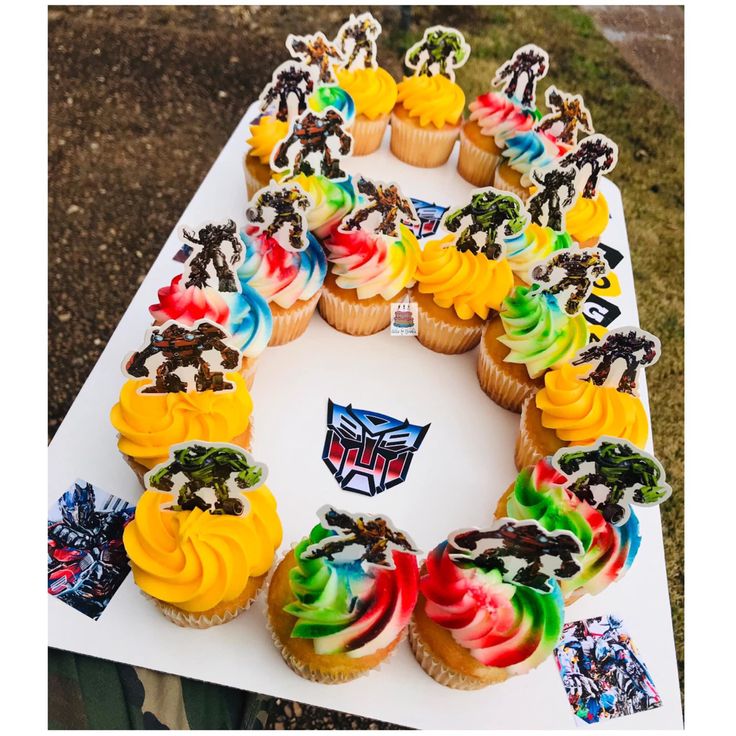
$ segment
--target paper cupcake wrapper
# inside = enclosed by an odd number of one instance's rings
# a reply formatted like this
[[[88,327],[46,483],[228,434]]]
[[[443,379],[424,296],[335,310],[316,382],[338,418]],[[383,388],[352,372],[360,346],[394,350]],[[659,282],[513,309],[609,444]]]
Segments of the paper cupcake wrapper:
[[[299,300],[287,310],[273,315],[273,328],[271,337],[268,344],[271,347],[286,344],[301,336],[306,330],[321,295],[321,289],[307,301]]]
[[[404,162],[417,167],[432,168],[444,165],[450,156],[458,136],[458,128],[442,130],[431,127],[424,128],[404,121],[395,114],[391,114],[391,132],[390,147],[393,154]]]
[[[358,115],[355,120],[353,128],[354,146],[352,156],[360,156],[369,154],[378,149],[382,141],[390,116],[387,114],[372,120],[363,115]]]
[[[485,151],[474,144],[466,135],[463,128],[460,132],[460,149],[457,170],[465,180],[478,187],[487,187],[493,183],[496,167],[501,157],[496,154]]]
[[[262,188],[268,185],[270,178],[270,171],[266,179],[265,174],[262,178],[255,174],[247,167],[248,153],[246,153],[243,158],[243,167],[248,198],[249,200]]]
[[[390,304],[387,300],[384,304],[362,304],[344,300],[332,293],[328,289],[324,289],[318,304],[318,308],[321,315],[330,325],[339,331],[354,336],[365,336],[375,334],[383,330],[389,326],[391,321]]]
[[[481,327],[472,326],[468,327],[448,324],[430,315],[419,306],[418,312],[419,320],[417,338],[422,345],[436,352],[447,354],[458,354],[466,352],[478,345],[481,337]]]
[[[260,356],[250,358],[243,356],[241,365],[240,372],[244,379],[247,389],[251,391],[254,381],[258,363]]]
[[[499,369],[488,353],[484,339],[481,338],[477,364],[477,376],[482,390],[497,404],[503,408],[518,413],[522,412],[522,406],[525,399],[535,388],[519,381],[515,378]]]
[[[526,416],[527,408],[534,399],[535,394],[530,394],[525,400],[522,406],[520,422],[520,430],[516,440],[514,456],[516,467],[520,471],[525,467],[532,465],[544,457],[544,454],[537,444],[532,434],[528,431],[527,427]]]
[[[502,161],[500,161],[494,172],[493,186],[498,189],[511,192],[515,194],[526,204],[530,196],[529,188],[517,185],[515,182],[509,182],[503,175],[501,167]]]

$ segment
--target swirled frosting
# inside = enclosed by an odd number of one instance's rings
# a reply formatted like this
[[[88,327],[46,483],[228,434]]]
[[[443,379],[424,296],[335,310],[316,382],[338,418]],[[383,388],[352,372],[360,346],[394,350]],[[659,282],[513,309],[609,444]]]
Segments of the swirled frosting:
[[[505,255],[515,275],[527,284],[531,284],[530,272],[533,266],[556,251],[571,247],[573,241],[568,232],[558,233],[547,227],[543,227],[531,222],[522,232],[505,240]]]
[[[149,469],[167,460],[170,445],[194,439],[215,442],[230,442],[245,432],[248,426],[252,409],[252,401],[242,376],[238,373],[226,373],[226,379],[236,387],[231,391],[180,392],[161,394],[140,394],[139,389],[152,383],[151,379],[126,381],[121,390],[118,403],[113,406],[110,416],[112,424],[119,433],[118,446],[121,453],[128,456]]]
[[[289,126],[288,122],[279,120],[273,116],[268,115],[264,115],[255,123],[249,126],[251,136],[247,142],[250,147],[248,155],[259,159],[262,164],[269,165],[271,153],[278,142],[285,138],[288,134]]]
[[[453,247],[455,237],[448,235],[441,239],[427,242],[419,260],[415,277],[421,294],[431,294],[437,305],[444,308],[453,308],[460,319],[469,319],[475,315],[486,320],[491,309],[498,311],[504,299],[513,289],[513,274],[506,259],[490,260],[483,254],[474,254],[468,251],[462,252]]]
[[[294,554],[297,565],[289,573],[290,584],[295,600],[284,607],[285,611],[298,618],[290,636],[297,638],[312,639],[316,654],[344,654],[354,659],[370,655],[392,643],[408,623],[417,600],[419,576],[415,554],[396,550],[392,552],[395,569],[373,565],[366,567],[359,562],[340,562],[322,557],[315,559],[305,559],[304,554],[307,547],[335,533],[317,524],[308,537],[295,546]]]
[[[379,67],[375,69],[369,68],[350,70],[336,68],[335,72],[340,86],[346,90],[354,100],[357,114],[362,115],[371,120],[390,113],[396,101],[397,95],[397,84],[391,76],[385,69]]]
[[[533,183],[529,177],[532,168],[543,168],[549,165],[567,150],[547,136],[542,135],[532,130],[514,134],[505,140],[506,147],[502,152],[510,167],[521,173],[521,184],[526,187],[530,187]]]
[[[500,312],[505,334],[497,339],[509,349],[509,354],[504,358],[505,362],[523,364],[531,378],[537,378],[550,368],[560,367],[574,358],[576,353],[588,343],[589,333],[587,322],[581,313],[571,317],[562,310],[556,298],[545,291],[519,285],[504,301]]]
[[[388,301],[396,296],[401,290],[414,284],[414,276],[420,256],[420,246],[414,234],[403,223],[399,228],[399,238],[360,230],[345,232],[336,229],[333,234],[325,243],[328,255],[328,261],[333,264],[332,270],[336,277],[336,283],[340,288],[355,289],[359,299],[366,299],[379,295]]]
[[[356,112],[356,105],[352,96],[344,87],[335,85],[323,85],[316,88],[307,101],[308,106],[313,110],[320,113],[329,107],[335,108],[342,116],[345,126],[351,125],[354,120]]]
[[[555,431],[559,439],[577,445],[593,444],[598,438],[605,435],[629,440],[638,447],[643,448],[647,440],[649,429],[647,416],[641,401],[638,397],[618,391],[614,388],[597,386],[580,378],[589,370],[589,366],[574,366],[565,363],[561,368],[549,371],[544,375],[545,385],[536,395],[536,405],[542,413],[542,425]]]
[[[149,307],[149,311],[157,324],[162,324],[168,320],[175,320],[188,326],[201,319],[208,319],[224,326],[232,336],[231,344],[248,357],[256,357],[261,354],[267,345],[272,333],[273,319],[267,303],[253,288],[243,287],[241,292],[221,293],[209,287],[204,288],[183,286],[181,282],[182,276],[176,275],[169,286],[163,287],[158,291],[159,302]]]
[[[469,105],[470,114],[469,119],[477,122],[483,134],[494,138],[500,147],[507,138],[517,133],[531,130],[536,122],[534,114],[529,110],[525,110],[516,105],[503,94],[495,92],[489,92],[480,96]]]
[[[575,241],[583,243],[591,239],[599,238],[609,223],[609,210],[607,202],[604,196],[599,191],[594,198],[590,199],[579,196],[571,208],[565,213],[565,227]]]
[[[449,545],[446,540],[431,552],[426,561],[426,571],[420,579],[420,591],[426,599],[425,612],[430,619],[450,632],[456,643],[468,651],[474,658],[487,667],[508,668],[512,674],[522,674],[534,668],[550,655],[561,634],[564,612],[560,587],[552,580],[553,591],[546,594],[521,585],[505,583],[497,570],[487,571],[474,566],[469,557],[467,564],[460,566],[451,558]]]
[[[323,284],[327,268],[326,259],[322,248],[313,236],[308,235],[308,247],[301,251],[295,252],[284,249],[273,239],[259,232],[255,227],[249,226],[239,233],[245,247],[244,259],[237,272],[242,287],[250,287],[260,294],[267,302],[273,302],[286,310],[299,300],[308,301],[317,293]]]
[[[440,128],[447,124],[456,125],[461,118],[465,102],[465,96],[462,90],[458,85],[442,75],[428,76],[422,74],[409,77],[405,77],[397,86],[397,103],[403,105],[410,118],[418,118],[419,125],[424,128],[430,125]]]
[[[189,612],[199,613],[238,598],[245,589],[250,578],[264,575],[272,565],[275,552],[281,542],[282,531],[274,497],[265,486],[241,493],[248,500],[248,510],[242,516],[216,515],[197,509],[190,511],[174,511],[167,508],[175,501],[175,494],[146,490],[137,502],[135,517],[124,530],[123,540],[136,584],[147,594]]]
[[[547,531],[566,530],[575,535],[581,543],[585,552],[580,560],[581,570],[576,576],[560,581],[561,590],[566,598],[579,589],[591,594],[597,593],[622,576],[631,565],[638,551],[641,542],[637,517],[632,513],[626,523],[619,527],[611,525],[599,512],[566,489],[567,478],[556,471],[547,460],[542,459],[535,466],[523,469],[517,478],[512,492],[506,500],[506,508],[498,513],[520,520],[536,519]]]
[[[311,232],[319,238],[325,238],[335,229],[342,219],[351,212],[355,205],[357,196],[352,181],[350,177],[342,181],[335,181],[319,175],[309,175],[299,174],[288,181],[297,184],[310,196],[313,206],[307,214],[308,227]]]

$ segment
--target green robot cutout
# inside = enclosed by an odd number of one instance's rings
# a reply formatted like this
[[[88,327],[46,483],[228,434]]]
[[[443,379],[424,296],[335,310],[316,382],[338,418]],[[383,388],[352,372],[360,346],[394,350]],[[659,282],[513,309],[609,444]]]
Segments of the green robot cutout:
[[[409,49],[405,56],[405,65],[417,75],[435,76],[439,74],[455,81],[455,69],[465,64],[469,57],[471,49],[461,32],[452,28],[439,25],[428,28],[424,33],[423,38]]]
[[[443,227],[450,232],[458,232],[465,221],[470,220],[461,231],[453,246],[460,252],[470,251],[475,254],[482,253],[490,260],[497,260],[502,253],[504,239],[520,233],[528,222],[527,214],[521,201],[516,195],[489,187],[473,191],[469,204],[461,208],[450,212],[443,218]],[[480,244],[476,237],[479,233],[482,237]]]

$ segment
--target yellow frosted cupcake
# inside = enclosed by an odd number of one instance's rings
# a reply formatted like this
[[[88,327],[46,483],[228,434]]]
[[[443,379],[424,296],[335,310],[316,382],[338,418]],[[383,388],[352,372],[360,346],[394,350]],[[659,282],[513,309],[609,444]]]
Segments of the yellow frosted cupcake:
[[[244,169],[248,199],[252,198],[258,191],[270,182],[272,174],[270,163],[271,154],[276,144],[287,136],[289,129],[289,123],[270,115],[263,115],[249,126],[251,136],[247,142],[249,148],[244,157]]]
[[[608,225],[609,219],[609,210],[607,202],[602,193],[597,192],[592,199],[582,196],[578,197],[573,205],[566,213],[565,217],[566,229],[574,241],[582,248],[594,247],[599,244],[602,233]]]

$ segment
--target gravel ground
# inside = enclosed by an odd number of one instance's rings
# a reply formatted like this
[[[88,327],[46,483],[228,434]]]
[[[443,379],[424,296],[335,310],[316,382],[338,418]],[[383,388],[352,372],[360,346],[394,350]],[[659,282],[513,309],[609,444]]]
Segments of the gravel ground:
[[[180,214],[251,100],[257,95],[274,67],[285,58],[283,44],[287,32],[335,31],[350,9],[315,6],[283,26],[283,7],[51,7],[49,15],[49,437],[53,435]],[[410,34],[417,38],[422,27],[439,21],[481,34],[508,28],[518,29],[517,36],[478,51],[458,77],[469,97],[480,92],[496,65],[517,42],[534,41],[547,46],[564,82],[575,83],[606,121],[608,133],[628,146],[614,180],[627,185],[624,196],[632,247],[643,324],[663,338],[667,352],[653,372],[650,383],[656,444],[668,468],[676,495],[663,512],[668,569],[680,665],[682,658],[682,130],[660,97],[642,83],[642,77],[680,111],[682,99],[682,20],[670,11],[642,8],[616,12],[594,11],[602,34],[621,48],[621,55],[605,43],[584,14],[572,8],[489,8],[485,7],[414,8]],[[271,728],[383,728],[387,725],[277,700]],[[379,60],[395,77],[401,73],[401,52],[407,38],[399,7],[373,8],[384,27]],[[657,129],[631,130],[633,114],[626,104],[636,98],[657,121]],[[582,62],[562,46],[562,37],[572,47],[595,50],[596,58]],[[550,22],[566,30],[546,43]],[[658,163],[662,177],[653,181],[647,162]],[[606,87],[611,69],[616,73],[615,87]],[[616,120],[617,107],[627,110]]]

